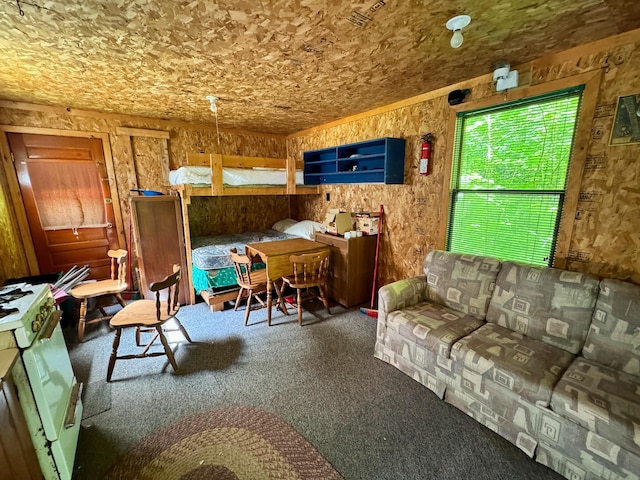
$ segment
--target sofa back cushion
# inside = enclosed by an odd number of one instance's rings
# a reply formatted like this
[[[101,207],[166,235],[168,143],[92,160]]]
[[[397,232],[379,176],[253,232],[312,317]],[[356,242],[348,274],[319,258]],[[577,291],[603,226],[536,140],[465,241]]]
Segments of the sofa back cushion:
[[[582,353],[584,357],[597,363],[640,377],[640,286],[622,281],[610,279],[604,279],[601,283],[592,321]]]
[[[514,262],[504,262],[497,278],[496,285],[489,307],[486,320],[521,333],[527,336],[561,348],[576,355],[582,349],[589,327],[598,292],[599,279],[590,275],[547,267],[527,265]]]
[[[468,255],[437,250],[432,250],[426,256],[423,267],[427,282],[427,288],[426,297],[431,301],[448,307],[454,310],[468,314],[476,318],[484,320],[501,262],[495,258],[473,255]]]

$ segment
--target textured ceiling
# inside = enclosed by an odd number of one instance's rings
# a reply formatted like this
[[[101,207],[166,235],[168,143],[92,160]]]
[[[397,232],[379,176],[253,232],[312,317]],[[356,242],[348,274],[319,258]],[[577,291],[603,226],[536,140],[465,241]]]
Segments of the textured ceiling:
[[[206,95],[217,95],[220,127],[285,135],[491,72],[498,61],[506,60],[515,65],[558,51],[640,27],[640,0],[435,0],[357,1],[335,0],[262,1],[254,0],[193,1],[155,0],[0,0],[0,99],[205,123],[215,123]],[[448,45],[452,33],[443,26],[450,17],[463,13],[472,16],[472,23],[463,30],[464,44],[456,51]]]

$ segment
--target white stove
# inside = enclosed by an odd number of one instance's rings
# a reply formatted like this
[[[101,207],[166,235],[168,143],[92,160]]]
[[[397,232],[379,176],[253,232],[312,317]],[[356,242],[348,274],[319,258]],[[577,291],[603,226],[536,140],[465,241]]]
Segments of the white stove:
[[[17,284],[0,288],[0,349],[18,346],[22,357],[14,369],[14,380],[44,478],[48,480],[71,479],[82,413],[82,403],[80,399],[82,387],[75,377],[59,322],[62,313],[56,306],[48,284],[37,285]]]
[[[0,331],[13,331],[19,348],[26,348],[30,346],[43,325],[43,321],[55,310],[55,303],[48,284],[43,284],[34,286],[23,283],[0,287]]]

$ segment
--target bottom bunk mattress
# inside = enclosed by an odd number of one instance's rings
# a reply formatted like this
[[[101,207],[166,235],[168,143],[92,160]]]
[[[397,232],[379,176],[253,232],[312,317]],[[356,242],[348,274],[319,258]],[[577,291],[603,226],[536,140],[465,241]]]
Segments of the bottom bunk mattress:
[[[247,244],[280,240],[291,238],[299,238],[298,236],[279,232],[274,229],[260,232],[248,232],[237,234],[229,234],[216,236],[196,237],[192,238],[193,287],[198,292],[206,289],[228,287],[236,284],[236,279],[232,261],[228,251],[235,247],[239,253],[244,253]]]

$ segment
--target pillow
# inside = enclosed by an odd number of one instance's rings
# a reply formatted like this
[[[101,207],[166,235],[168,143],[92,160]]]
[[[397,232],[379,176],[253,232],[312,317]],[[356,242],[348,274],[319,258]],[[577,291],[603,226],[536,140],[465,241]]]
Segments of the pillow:
[[[297,221],[289,218],[278,221],[272,227],[272,229],[282,233],[284,233],[286,229],[298,223]]]
[[[319,231],[324,233],[326,230],[326,226],[320,223],[313,221],[307,220],[303,220],[291,226],[284,230],[284,234],[285,233],[305,238],[311,240],[315,240],[315,233]]]

